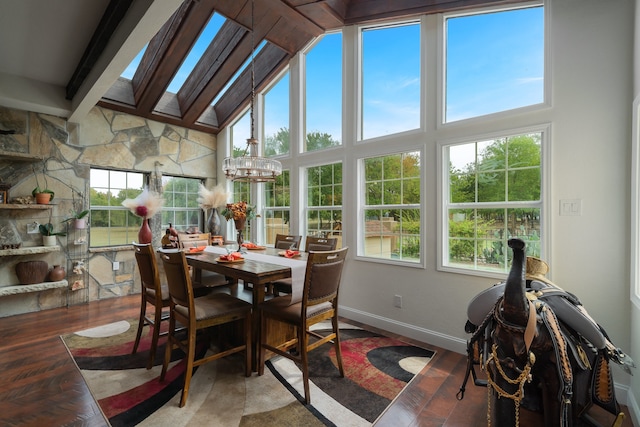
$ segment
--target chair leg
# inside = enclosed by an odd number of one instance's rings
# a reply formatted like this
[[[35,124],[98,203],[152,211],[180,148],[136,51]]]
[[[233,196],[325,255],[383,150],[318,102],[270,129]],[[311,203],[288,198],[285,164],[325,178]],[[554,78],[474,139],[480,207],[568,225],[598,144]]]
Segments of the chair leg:
[[[171,353],[173,349],[174,336],[175,328],[175,319],[172,314],[170,318],[168,335],[167,336],[167,341],[165,351],[165,355],[163,363],[163,367],[161,372],[160,379],[161,383],[164,380],[171,357]]]
[[[193,371],[195,354],[196,334],[196,329],[193,324],[188,327],[188,339],[186,360],[187,360],[185,371],[185,376],[183,389],[180,403],[179,407],[184,407],[186,403],[188,395],[190,384],[191,379]]]
[[[258,375],[260,376],[264,374],[264,368],[266,351],[263,345],[266,335],[267,328],[266,327],[266,323],[267,319],[261,310],[260,315],[260,337],[257,350],[259,355],[258,366]]]
[[[150,353],[148,362],[147,369],[151,369],[153,366],[155,355],[157,349],[160,331],[160,327],[162,319],[162,307],[157,305],[156,304],[154,312],[154,320],[152,338],[150,349]]]
[[[142,299],[141,308],[135,342],[133,347],[132,354],[136,354],[141,338],[142,330],[146,322],[145,316],[146,312],[146,301],[143,294]],[[144,289],[141,291],[144,292]]]
[[[342,359],[340,340],[340,334],[338,326],[338,318],[333,316],[332,321],[333,331],[335,335],[334,341],[336,357],[339,369],[340,375],[341,377],[345,377]]]
[[[308,355],[307,351],[308,343],[308,335],[305,329],[298,328],[298,336],[299,348],[301,359],[301,365],[303,377],[304,393],[305,403],[308,404],[310,403],[309,370],[308,367]]]
[[[251,324],[253,320],[249,314],[244,319],[245,358],[245,373],[246,377],[250,377],[252,372],[252,343]]]

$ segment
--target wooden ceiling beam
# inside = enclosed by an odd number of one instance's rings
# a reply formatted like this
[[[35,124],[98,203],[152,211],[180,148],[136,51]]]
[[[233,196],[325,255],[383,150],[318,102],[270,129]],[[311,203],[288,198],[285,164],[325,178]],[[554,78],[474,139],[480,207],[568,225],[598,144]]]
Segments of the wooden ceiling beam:
[[[220,128],[226,126],[232,118],[250,102],[251,92],[251,67],[247,67],[229,88],[216,104],[214,108]],[[272,44],[268,43],[256,56],[254,61],[256,92],[262,90],[273,76],[285,67],[288,62],[289,57],[285,51]]]
[[[152,111],[167,89],[193,45],[208,22],[213,12],[213,0],[187,0],[182,5],[149,43],[133,79],[134,96],[138,107],[141,111]]]

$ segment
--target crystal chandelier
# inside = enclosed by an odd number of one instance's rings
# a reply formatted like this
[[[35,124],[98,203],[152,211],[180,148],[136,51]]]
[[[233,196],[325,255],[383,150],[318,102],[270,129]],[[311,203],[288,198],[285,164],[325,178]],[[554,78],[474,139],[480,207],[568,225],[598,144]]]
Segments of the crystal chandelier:
[[[251,135],[247,142],[247,146],[242,156],[238,157],[226,157],[223,162],[223,170],[227,179],[234,181],[255,182],[265,182],[274,181],[276,177],[282,173],[282,165],[278,160],[258,156],[258,141],[254,136],[254,114],[255,92],[255,68],[254,64],[255,60],[254,25],[254,0],[252,0],[251,9],[251,43],[252,47],[251,56],[251,89],[250,112],[250,129]]]

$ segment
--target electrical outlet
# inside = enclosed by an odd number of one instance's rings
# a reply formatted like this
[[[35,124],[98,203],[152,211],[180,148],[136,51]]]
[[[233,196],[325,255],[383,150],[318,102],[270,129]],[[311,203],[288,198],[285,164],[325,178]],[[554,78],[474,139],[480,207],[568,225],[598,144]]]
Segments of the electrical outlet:
[[[394,306],[398,308],[402,308],[402,296],[400,295],[395,295],[394,298]]]
[[[113,271],[116,271],[120,269],[120,262],[118,261],[114,261],[112,265],[113,269]]]

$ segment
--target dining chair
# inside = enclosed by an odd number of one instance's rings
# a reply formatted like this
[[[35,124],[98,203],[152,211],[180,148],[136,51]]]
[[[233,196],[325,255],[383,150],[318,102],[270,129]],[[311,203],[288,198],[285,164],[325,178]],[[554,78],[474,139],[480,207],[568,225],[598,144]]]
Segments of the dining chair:
[[[163,366],[159,380],[164,382],[173,349],[178,348],[185,352],[186,364],[182,394],[179,406],[183,407],[187,400],[193,369],[205,363],[239,352],[245,352],[245,374],[248,378],[251,374],[251,304],[225,293],[214,293],[198,298],[194,298],[191,280],[185,255],[183,251],[169,251],[161,250],[160,254],[164,267],[169,290],[170,308],[170,314],[168,338]],[[213,354],[208,353],[199,359],[195,359],[196,342],[197,332],[215,326],[237,321],[243,320],[243,336],[242,343],[233,343],[234,347],[223,349]],[[177,321],[186,327],[186,338],[175,335]]]
[[[182,233],[178,233],[178,246],[182,249],[194,247],[208,246],[212,246],[212,237],[211,233],[198,233],[192,234]],[[229,285],[230,283],[228,279],[223,275],[208,271],[202,271],[201,273],[199,282],[195,282],[195,277],[192,271],[192,279],[194,282],[194,286],[199,287],[212,287]]]
[[[305,252],[316,251],[328,251],[335,250],[337,245],[338,239],[336,238],[327,238],[323,237],[307,236],[305,242]],[[269,293],[277,296],[283,293],[291,294],[292,290],[292,278],[285,278],[272,283],[269,288]]]
[[[282,296],[273,298],[264,302],[259,305],[261,332],[260,337],[258,374],[262,376],[264,372],[265,356],[267,350],[289,359],[300,365],[303,377],[305,403],[310,404],[308,352],[326,343],[333,342],[340,376],[344,377],[338,325],[338,298],[342,272],[348,248],[346,247],[335,251],[310,252],[307,261],[302,301],[292,304],[289,296]],[[296,333],[295,338],[279,344],[267,343],[268,321],[282,322],[294,326]],[[331,319],[332,331],[325,336],[309,329],[311,326],[327,319]],[[293,348],[297,350],[294,354],[288,351]]]
[[[151,244],[145,244],[133,243],[134,252],[140,275],[142,287],[141,292],[141,305],[138,326],[132,354],[136,353],[140,343],[143,327],[149,325],[152,329],[152,336],[149,359],[147,365],[147,369],[152,368],[159,338],[167,334],[166,332],[160,334],[160,323],[164,320],[168,320],[169,316],[168,312],[163,312],[164,308],[169,307],[169,294],[168,287],[161,282],[156,257]],[[153,306],[153,315],[147,315],[147,311],[148,305]]]
[[[274,244],[274,248],[279,249],[298,249],[301,241],[301,236],[290,235],[276,234],[275,242]]]

